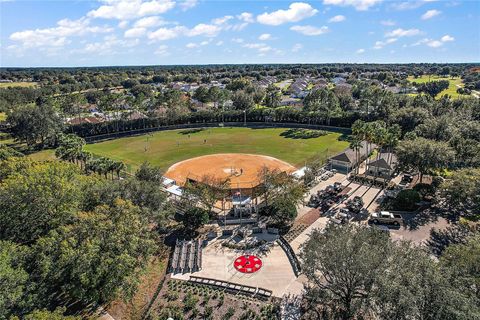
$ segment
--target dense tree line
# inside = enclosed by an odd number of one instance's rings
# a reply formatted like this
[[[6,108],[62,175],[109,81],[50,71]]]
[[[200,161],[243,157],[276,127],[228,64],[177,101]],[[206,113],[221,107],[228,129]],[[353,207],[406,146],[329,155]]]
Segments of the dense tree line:
[[[363,319],[367,318],[388,319],[478,319],[480,315],[479,275],[480,247],[480,239],[478,235],[468,239],[465,244],[451,245],[443,253],[438,262],[432,259],[426,251],[407,242],[393,243],[388,234],[372,227],[348,225],[344,226],[330,225],[324,232],[317,230],[313,231],[308,241],[304,244],[301,256],[303,272],[309,280],[303,302],[303,312],[302,319]]]
[[[161,226],[167,211],[165,197],[152,173],[152,169],[143,168],[135,178],[114,181],[101,179],[96,175],[85,176],[78,166],[64,162],[34,162],[28,159],[13,156],[0,161],[0,279],[0,318],[7,318],[11,315],[25,316],[25,319],[36,319],[34,314],[41,313],[43,308],[65,307],[70,311],[86,308],[93,308],[119,297],[131,297],[135,290],[139,273],[155,249],[155,235],[152,231],[152,226]]]

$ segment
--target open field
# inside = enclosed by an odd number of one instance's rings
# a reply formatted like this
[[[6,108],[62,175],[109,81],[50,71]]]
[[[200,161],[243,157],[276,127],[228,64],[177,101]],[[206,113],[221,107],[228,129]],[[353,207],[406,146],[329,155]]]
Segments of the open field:
[[[17,87],[32,87],[37,85],[37,83],[35,82],[12,82],[8,83],[0,83],[0,88]]]
[[[424,83],[434,81],[444,80],[448,80],[450,84],[448,88],[437,95],[437,98],[447,94],[455,98],[461,97],[463,95],[459,95],[456,91],[459,87],[463,87],[463,84],[461,78],[457,77],[451,78],[453,77],[442,77],[431,75],[424,75],[415,79],[413,76],[410,76],[406,79],[411,82],[422,83]]]
[[[288,129],[282,128],[254,129],[249,128],[211,128],[200,131],[188,133],[184,130],[161,131],[152,134],[118,139],[88,145],[84,148],[96,155],[109,157],[123,162],[132,169],[137,168],[142,162],[147,161],[165,170],[172,165],[180,161],[205,155],[221,153],[242,153],[267,155],[285,161],[294,166],[299,167],[303,166],[306,160],[316,156],[325,157],[335,154],[348,147],[349,143],[343,140],[340,133],[331,133],[316,138],[304,139],[298,139],[288,138],[280,135]]]

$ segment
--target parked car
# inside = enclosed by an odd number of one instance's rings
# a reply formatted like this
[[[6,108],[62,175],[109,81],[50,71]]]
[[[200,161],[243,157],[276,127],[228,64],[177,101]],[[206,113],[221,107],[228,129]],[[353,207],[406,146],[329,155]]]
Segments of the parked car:
[[[376,212],[372,213],[370,218],[369,221],[370,222],[374,224],[392,224],[396,226],[403,224],[403,219],[401,215],[399,214],[394,214],[390,212],[386,211],[382,211],[380,212]]]
[[[413,180],[413,175],[412,175],[408,173],[407,173],[405,174],[404,174],[401,181],[404,183],[411,183]]]
[[[355,213],[359,213],[362,208],[363,208],[364,204],[364,202],[362,198],[358,196],[353,197],[355,198],[349,200],[346,202],[346,206],[351,212]]]

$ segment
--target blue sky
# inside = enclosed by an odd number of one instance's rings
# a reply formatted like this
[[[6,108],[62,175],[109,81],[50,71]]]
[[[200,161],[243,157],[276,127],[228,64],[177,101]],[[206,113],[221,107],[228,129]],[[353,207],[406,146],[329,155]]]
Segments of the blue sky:
[[[0,65],[4,67],[134,65],[253,63],[317,63],[340,62],[354,63],[455,62],[480,62],[480,1],[443,1],[421,0],[415,1],[354,0],[287,1],[173,0],[30,1],[16,0],[0,0]]]

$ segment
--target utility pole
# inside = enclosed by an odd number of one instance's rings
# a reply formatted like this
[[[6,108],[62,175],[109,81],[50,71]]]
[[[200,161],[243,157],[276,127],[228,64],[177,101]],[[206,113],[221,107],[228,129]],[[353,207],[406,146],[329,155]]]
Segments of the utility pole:
[[[244,111],[244,126],[246,126],[246,108]]]

